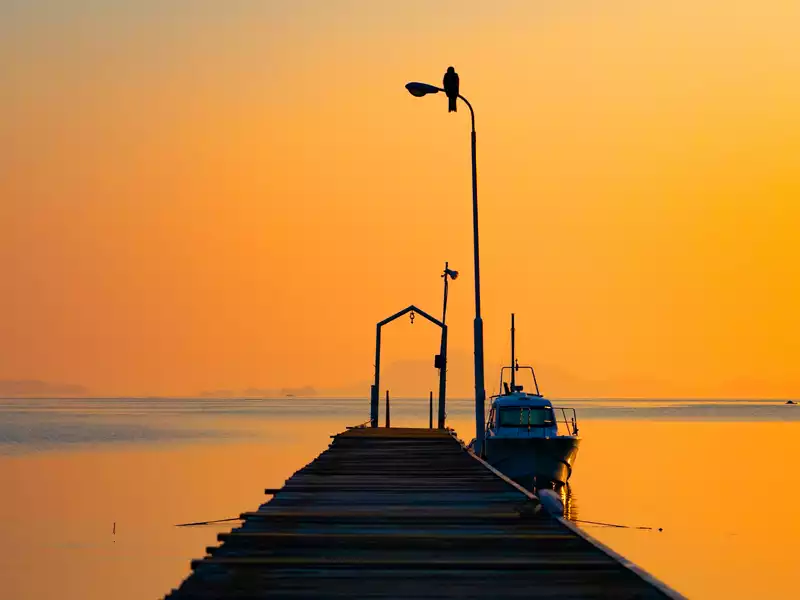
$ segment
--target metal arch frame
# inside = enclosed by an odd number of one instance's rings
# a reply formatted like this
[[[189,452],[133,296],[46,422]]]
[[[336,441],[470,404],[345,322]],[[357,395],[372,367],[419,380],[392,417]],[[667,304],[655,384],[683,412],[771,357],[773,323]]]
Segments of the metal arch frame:
[[[443,327],[445,326],[442,322],[423,311],[414,305],[411,305],[406,308],[376,324],[378,328],[379,328],[412,311],[418,313],[425,318],[439,327]]]
[[[378,427],[379,409],[380,371],[381,337],[382,327],[410,312],[415,312],[441,328],[441,357],[442,364],[439,379],[439,397],[438,428],[443,429],[445,424],[446,365],[447,347],[447,325],[414,305],[411,305],[376,324],[376,332],[375,369],[374,381],[371,390],[370,423],[371,427]]]

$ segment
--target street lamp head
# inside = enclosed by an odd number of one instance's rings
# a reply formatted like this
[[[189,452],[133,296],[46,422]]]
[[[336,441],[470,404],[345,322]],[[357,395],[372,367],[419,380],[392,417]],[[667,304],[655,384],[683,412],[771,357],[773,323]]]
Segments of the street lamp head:
[[[448,268],[449,269],[445,269],[445,274],[454,280],[458,277],[458,271],[455,271]]]
[[[418,82],[410,82],[405,86],[409,93],[416,97],[420,97],[424,96],[428,94],[433,94],[437,93],[441,90],[435,86],[429,84]]]

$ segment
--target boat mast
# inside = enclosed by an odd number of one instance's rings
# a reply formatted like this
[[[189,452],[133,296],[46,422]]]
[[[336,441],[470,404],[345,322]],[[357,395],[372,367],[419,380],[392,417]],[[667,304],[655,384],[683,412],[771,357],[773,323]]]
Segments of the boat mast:
[[[511,319],[511,391],[513,394],[516,390],[515,369],[516,362],[515,353],[515,316],[512,312]]]

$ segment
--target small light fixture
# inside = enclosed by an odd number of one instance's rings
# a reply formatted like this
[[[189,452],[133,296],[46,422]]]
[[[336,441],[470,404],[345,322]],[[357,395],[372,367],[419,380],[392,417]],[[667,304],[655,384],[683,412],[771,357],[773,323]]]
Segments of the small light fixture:
[[[435,86],[429,84],[418,82],[411,82],[406,84],[406,88],[410,94],[416,97],[420,97],[424,96],[428,94],[433,94],[437,93],[442,90]]]

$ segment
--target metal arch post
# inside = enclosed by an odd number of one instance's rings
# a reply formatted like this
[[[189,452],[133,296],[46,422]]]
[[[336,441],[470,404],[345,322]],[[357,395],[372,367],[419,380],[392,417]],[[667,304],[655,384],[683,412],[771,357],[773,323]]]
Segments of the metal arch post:
[[[381,342],[381,329],[382,325],[378,323],[376,330],[375,371],[374,378],[374,382],[371,388],[371,398],[370,419],[371,427],[378,427],[379,409],[380,360]]]

